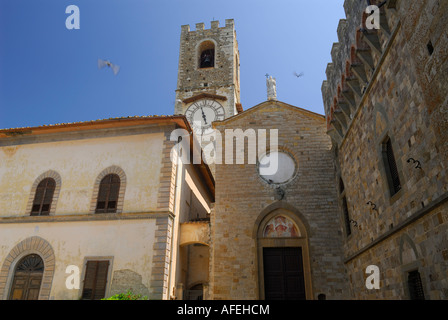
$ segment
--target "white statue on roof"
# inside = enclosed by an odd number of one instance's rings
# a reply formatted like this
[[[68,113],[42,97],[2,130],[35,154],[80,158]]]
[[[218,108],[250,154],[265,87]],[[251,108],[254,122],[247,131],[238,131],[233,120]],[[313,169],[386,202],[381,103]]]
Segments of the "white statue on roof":
[[[276,87],[276,79],[271,76],[270,77],[267,73],[266,75],[267,94],[268,101],[269,100],[277,100]]]

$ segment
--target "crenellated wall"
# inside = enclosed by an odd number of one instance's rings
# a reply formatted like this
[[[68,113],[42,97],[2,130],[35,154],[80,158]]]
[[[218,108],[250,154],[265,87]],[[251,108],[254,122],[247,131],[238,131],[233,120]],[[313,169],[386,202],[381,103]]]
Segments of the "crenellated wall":
[[[368,1],[346,0],[344,4],[346,19],[340,19],[337,31],[339,41],[333,44],[331,52],[332,62],[328,64],[326,71],[327,78],[322,85],[322,92],[327,122],[328,133],[337,144],[341,142],[365,94],[375,77],[375,73],[387,50],[393,36],[393,31],[397,29],[399,21],[396,1],[388,1],[380,8],[380,29],[368,29],[365,22],[368,15],[366,11]],[[381,4],[380,0],[370,0],[371,4]]]

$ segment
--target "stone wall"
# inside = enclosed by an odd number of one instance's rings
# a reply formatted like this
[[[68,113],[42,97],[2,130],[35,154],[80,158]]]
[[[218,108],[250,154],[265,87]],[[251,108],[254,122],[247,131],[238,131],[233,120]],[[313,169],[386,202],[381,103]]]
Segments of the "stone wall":
[[[246,161],[242,164],[216,164],[216,203],[211,218],[211,236],[212,240],[210,288],[211,299],[256,299],[263,298],[262,277],[262,261],[260,255],[260,244],[262,240],[270,246],[282,246],[288,243],[289,239],[260,239],[258,230],[268,214],[279,211],[287,214],[301,224],[304,237],[298,240],[308,251],[304,256],[304,264],[309,266],[309,271],[305,276],[310,286],[306,299],[316,299],[318,294],[324,293],[328,299],[346,298],[348,283],[342,261],[342,247],[341,230],[338,224],[337,194],[333,187],[334,173],[330,149],[331,143],[326,131],[324,118],[320,115],[279,102],[263,102],[237,116],[215,125],[224,136],[225,129],[268,129],[278,129],[279,149],[293,157],[298,167],[295,178],[288,183],[281,186],[285,193],[283,199],[279,198],[275,185],[271,185],[259,176],[257,164],[248,164],[248,155],[247,144],[244,150]]]
[[[226,97],[228,99],[223,104],[226,113],[226,117],[230,117],[236,113],[235,104],[240,102],[239,91],[239,79],[236,78],[239,73],[239,54],[235,28],[233,19],[227,19],[224,27],[219,27],[219,21],[211,21],[211,29],[205,29],[204,23],[196,23],[196,30],[191,30],[189,25],[182,26],[180,43],[178,77],[176,96],[175,114],[184,114],[189,105],[178,101],[183,100],[204,92]],[[215,66],[210,68],[199,68],[199,46],[205,41],[210,41],[214,43],[215,53]]]
[[[333,61],[327,68],[327,80],[323,82],[322,90],[326,113],[328,133],[332,138],[335,153],[336,179],[334,184],[338,185],[339,176],[343,179],[350,218],[356,222],[357,226],[352,225],[352,233],[345,237],[344,251],[353,297],[360,299],[371,298],[406,299],[410,297],[407,282],[408,271],[418,270],[421,276],[426,299],[447,299],[448,268],[447,246],[447,219],[446,202],[448,198],[447,153],[447,97],[448,83],[446,79],[448,37],[447,36],[448,3],[437,1],[388,1],[381,9],[381,29],[362,32],[364,3],[346,0],[344,5],[348,19],[341,21],[338,30],[340,43],[334,45],[332,53]],[[382,144],[388,136],[391,140],[402,190],[391,196],[387,179],[387,171],[382,154]],[[381,287],[377,290],[367,290],[365,286],[365,270],[368,265],[378,265],[381,273]],[[416,168],[415,160],[420,161],[420,168]],[[341,212],[341,224],[345,223]]]

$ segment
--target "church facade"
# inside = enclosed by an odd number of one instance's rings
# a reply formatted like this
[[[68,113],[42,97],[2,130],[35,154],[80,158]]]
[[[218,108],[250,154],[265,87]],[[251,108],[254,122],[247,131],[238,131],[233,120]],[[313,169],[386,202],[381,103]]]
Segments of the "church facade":
[[[239,157],[237,152],[244,143],[234,145],[234,161],[216,165],[215,179],[216,183],[215,208],[211,216],[212,231],[211,236],[212,247],[210,282],[211,297],[215,299],[315,299],[319,296],[335,299],[344,299],[348,290],[347,280],[342,259],[342,237],[339,225],[337,194],[333,186],[333,164],[330,139],[326,132],[325,118],[321,115],[273,99],[264,102],[226,120],[214,124],[222,134],[239,130],[246,132],[248,143]],[[263,171],[263,161],[269,156],[277,165],[275,173]],[[250,143],[255,143],[255,136],[250,136],[250,132],[256,132],[258,161],[251,161]],[[227,144],[233,141],[225,137],[223,149],[228,152]]]
[[[194,31],[188,26],[181,26],[178,76],[174,115],[120,118],[36,127],[0,129],[0,299],[100,299],[130,289],[151,299],[292,299],[448,299],[448,211],[447,84],[445,71],[447,64],[447,3],[431,1],[366,1],[346,0],[344,4],[347,18],[340,21],[337,32],[340,41],[334,44],[322,89],[325,116],[277,100],[274,78],[267,78],[268,95],[266,101],[243,111],[240,96],[239,53],[234,21],[229,18],[222,27],[214,20],[208,30],[199,22]],[[377,5],[380,28],[368,28],[367,5]]]

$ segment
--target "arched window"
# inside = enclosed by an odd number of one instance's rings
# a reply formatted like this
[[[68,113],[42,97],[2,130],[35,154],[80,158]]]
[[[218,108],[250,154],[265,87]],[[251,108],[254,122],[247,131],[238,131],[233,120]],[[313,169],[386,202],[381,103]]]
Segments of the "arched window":
[[[95,213],[116,213],[117,209],[117,205],[119,196],[120,186],[120,177],[116,174],[108,174],[101,180],[98,195],[97,204],[96,208]]]
[[[14,276],[9,299],[12,300],[37,300],[38,298],[44,271],[44,263],[42,259],[39,255],[35,254],[31,254],[26,256],[19,261],[15,270]]]
[[[45,215],[49,215],[51,209],[51,205],[56,185],[55,179],[50,178],[46,178],[39,183],[36,189],[35,195],[31,211],[31,216]]]
[[[204,41],[199,47],[199,68],[209,68],[214,67],[215,63],[215,46],[213,42],[211,41]]]

